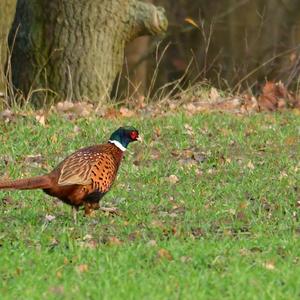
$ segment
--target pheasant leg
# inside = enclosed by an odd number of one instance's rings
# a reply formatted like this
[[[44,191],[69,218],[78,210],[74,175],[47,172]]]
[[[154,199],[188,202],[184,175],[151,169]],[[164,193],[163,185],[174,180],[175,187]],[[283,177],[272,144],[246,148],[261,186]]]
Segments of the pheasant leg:
[[[73,220],[76,225],[77,223],[77,219],[78,207],[76,206],[72,206],[72,210]]]

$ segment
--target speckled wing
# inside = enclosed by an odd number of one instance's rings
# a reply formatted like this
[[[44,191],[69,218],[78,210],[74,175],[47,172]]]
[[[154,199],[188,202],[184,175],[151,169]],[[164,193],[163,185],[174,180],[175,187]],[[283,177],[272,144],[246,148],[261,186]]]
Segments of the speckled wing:
[[[116,176],[118,168],[118,166],[110,154],[103,153],[99,158],[95,164],[93,166],[91,170],[91,177],[94,190],[95,189],[103,193],[107,192],[110,188]]]
[[[98,190],[102,192],[107,192],[115,178],[117,167],[113,159],[112,155],[101,151],[101,148],[97,149],[90,147],[76,152],[67,158],[62,164],[58,185],[71,185],[75,184],[80,185],[87,185],[92,184],[93,188]]]
[[[60,174],[58,181],[58,185],[72,185],[74,184],[83,185],[92,184],[91,174],[91,170],[94,165],[102,154],[101,149],[95,149],[95,147],[88,147],[90,148],[85,148],[78,151],[74,153],[68,157],[61,163],[61,167]]]

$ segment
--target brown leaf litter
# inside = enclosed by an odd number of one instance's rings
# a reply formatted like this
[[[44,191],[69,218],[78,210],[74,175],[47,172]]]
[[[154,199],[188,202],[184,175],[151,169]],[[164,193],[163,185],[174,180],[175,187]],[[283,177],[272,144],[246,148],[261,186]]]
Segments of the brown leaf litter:
[[[260,111],[272,111],[288,109],[288,108],[295,109],[300,109],[300,99],[291,92],[287,90],[287,89],[281,81],[276,83],[272,81],[267,81],[263,87],[261,95],[258,98],[258,106]]]
[[[187,112],[192,114],[201,112],[214,111],[223,111],[235,113],[252,113],[264,111],[280,111],[288,109],[300,109],[300,98],[286,88],[282,82],[267,81],[262,88],[260,94],[256,97],[247,93],[240,95],[228,97],[221,97],[217,90],[214,88],[211,89],[208,99],[200,100],[186,103],[183,106]]]
[[[34,117],[41,126],[47,126],[47,118],[49,113],[55,113],[66,117],[71,120],[75,120],[79,118],[88,118],[94,115],[107,119],[141,117],[157,117],[173,113],[182,109],[189,114],[195,114],[203,112],[210,112],[214,111],[241,114],[258,113],[264,111],[275,112],[290,109],[300,112],[300,100],[299,96],[288,90],[282,82],[266,81],[259,94],[255,96],[247,92],[241,94],[230,96],[224,96],[220,91],[212,87],[206,96],[190,96],[187,92],[169,99],[164,99],[160,101],[151,103],[145,103],[142,97],[136,105],[131,101],[127,100],[123,103],[130,103],[130,105],[124,105],[120,106],[114,105],[101,106],[85,101],[78,102],[64,101],[59,102],[51,107],[49,111],[47,110],[16,112],[10,109],[6,109],[0,112],[0,119],[7,123],[14,122],[17,117]],[[185,124],[186,133],[193,136],[194,132],[190,129],[188,124]],[[161,133],[159,129],[155,129],[155,134],[159,137]]]
[[[84,101],[80,102],[62,101],[51,107],[51,110],[59,114],[63,114],[69,116],[70,118],[75,117],[87,117],[94,111],[94,107],[93,104]]]
[[[196,147],[191,147],[181,150],[179,150],[175,149],[171,151],[171,155],[175,157],[178,160],[179,164],[186,166],[195,166],[205,161],[207,157],[207,154],[201,151],[202,150]]]

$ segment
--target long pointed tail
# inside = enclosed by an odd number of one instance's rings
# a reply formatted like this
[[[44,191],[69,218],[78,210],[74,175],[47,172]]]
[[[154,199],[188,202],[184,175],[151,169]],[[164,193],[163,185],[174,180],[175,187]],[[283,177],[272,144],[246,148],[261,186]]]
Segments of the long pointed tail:
[[[39,176],[26,179],[10,180],[8,180],[0,181],[0,189],[18,189],[22,190],[31,189],[41,189],[50,188],[51,186],[51,180],[48,175],[43,175],[45,176]]]

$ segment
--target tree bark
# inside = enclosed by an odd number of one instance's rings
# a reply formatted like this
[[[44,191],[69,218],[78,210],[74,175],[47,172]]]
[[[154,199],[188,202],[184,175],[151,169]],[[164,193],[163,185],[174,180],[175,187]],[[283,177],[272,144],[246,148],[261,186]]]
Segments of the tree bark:
[[[95,102],[103,102],[109,97],[112,85],[123,64],[125,44],[138,36],[150,34],[154,35],[164,33],[167,28],[167,21],[163,9],[149,4],[134,0],[53,0],[49,1],[35,0],[18,0],[16,14],[9,37],[9,43],[12,53],[11,63],[12,67],[12,80],[15,88],[35,104],[39,104],[52,98],[56,100],[66,99],[71,100],[89,100]]]
[[[1,0],[0,3],[0,91],[3,91],[5,84],[5,71],[4,67],[6,59],[7,47],[7,38],[10,27],[13,20],[14,13],[16,5],[16,0]]]
[[[125,82],[127,83],[128,89],[127,87],[128,98],[136,99],[138,100],[145,96],[147,89],[147,81],[149,72],[148,67],[148,62],[144,57],[147,53],[147,48],[149,51],[150,39],[147,35],[136,39],[130,43],[128,45],[125,49],[125,68],[123,67],[124,72],[125,76]],[[147,3],[153,3],[153,0],[148,0]]]

